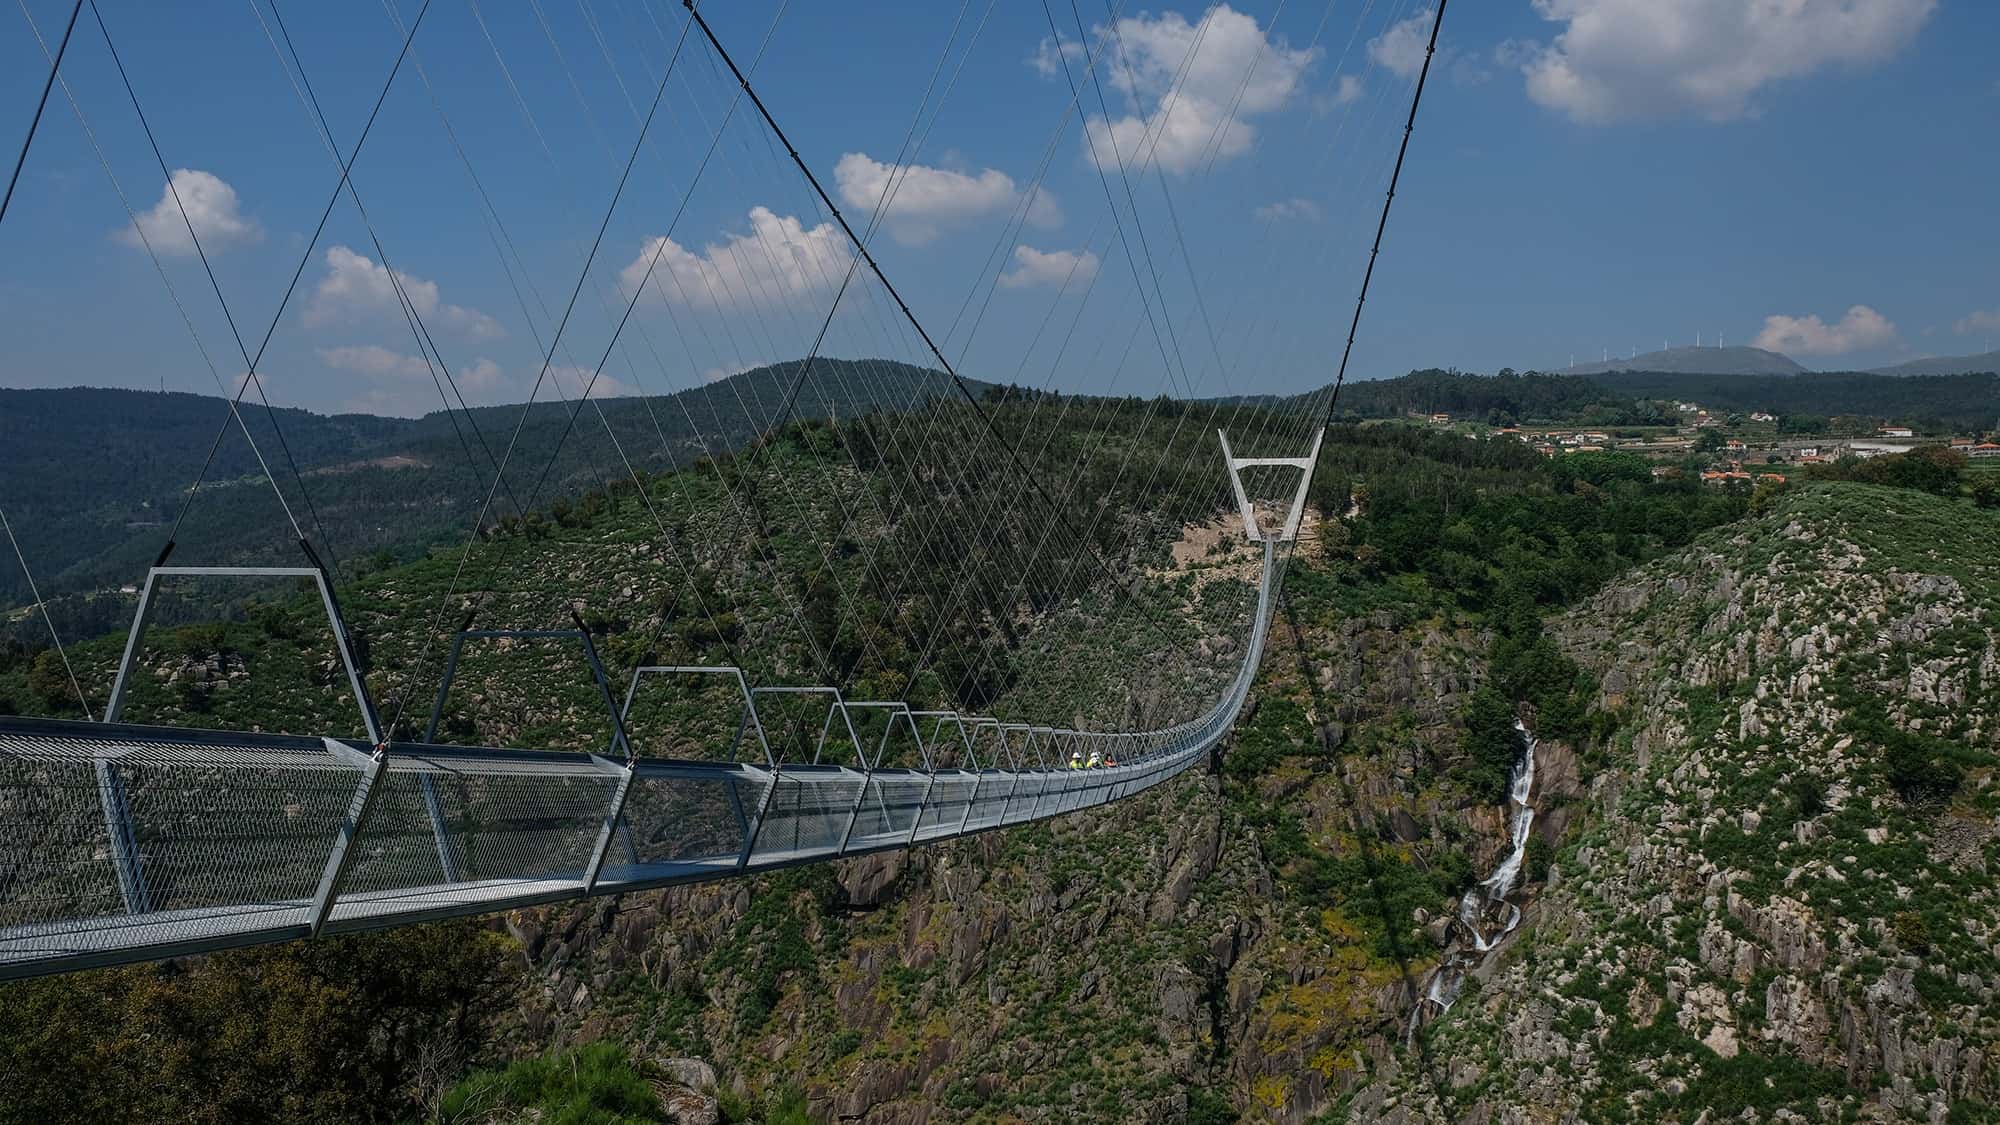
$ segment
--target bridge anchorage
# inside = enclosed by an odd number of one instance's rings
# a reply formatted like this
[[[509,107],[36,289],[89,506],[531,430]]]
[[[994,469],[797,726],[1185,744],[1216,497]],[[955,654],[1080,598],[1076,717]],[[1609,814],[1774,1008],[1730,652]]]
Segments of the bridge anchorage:
[[[1305,458],[1239,458],[1221,441],[1247,536],[1263,550],[1250,643],[1228,690],[1196,719],[1144,731],[1097,731],[1017,723],[888,701],[849,700],[834,686],[754,686],[738,667],[635,667],[621,706],[585,628],[528,634],[580,642],[614,732],[605,754],[438,744],[437,726],[466,639],[524,634],[501,630],[460,631],[423,742],[385,742],[331,587],[320,569],[153,567],[140,600],[104,722],[0,717],[0,979],[48,974],[725,878],[948,839],[1079,811],[1139,793],[1203,761],[1228,732],[1245,702],[1264,647],[1286,548],[1298,535],[1320,438]],[[320,596],[370,741],[126,724],[119,719],[161,578],[218,575],[312,579]],[[654,676],[717,684],[732,706],[723,761],[641,757],[628,724],[641,681]],[[1239,473],[1253,466],[1297,468],[1302,478],[1275,532],[1261,526]],[[805,706],[818,726],[808,751],[774,738],[766,718],[782,701]],[[1064,769],[1071,751],[1115,764],[1093,769]],[[833,749],[852,750],[852,762],[826,761]]]

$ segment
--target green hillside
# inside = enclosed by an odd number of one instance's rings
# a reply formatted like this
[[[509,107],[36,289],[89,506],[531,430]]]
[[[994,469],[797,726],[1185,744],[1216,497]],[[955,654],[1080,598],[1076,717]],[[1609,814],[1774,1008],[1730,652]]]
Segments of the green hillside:
[[[1249,714],[1220,769],[1101,813],[867,861],[508,916],[504,937],[469,923],[9,986],[0,1014],[0,1057],[35,1075],[90,1073],[107,1104],[139,1106],[133,1120],[395,1119],[420,1112],[471,1067],[607,1039],[642,1083],[674,1095],[687,1056],[713,1064],[732,1114],[889,1115],[923,1102],[941,1119],[1061,1116],[1205,1121],[1318,1114],[1393,1058],[1412,981],[1433,955],[1426,922],[1496,860],[1504,839],[1492,801],[1510,750],[1487,746],[1475,718],[1488,701],[1532,707],[1548,736],[1594,746],[1614,717],[1592,711],[1586,678],[1539,626],[1540,617],[1744,510],[1745,497],[1652,478],[1613,455],[1552,465],[1522,449],[1399,427],[1344,427],[1329,436],[1313,503],[1354,518],[1322,523],[1292,561],[1283,613]],[[1082,599],[1051,603],[1019,554],[1040,528],[977,539],[961,576],[1017,612],[941,618],[940,590],[885,588],[860,560],[924,558],[922,512],[967,519],[1003,480],[960,408],[936,407],[947,440],[918,457],[859,419],[838,432],[884,457],[864,482],[827,426],[797,426],[755,451],[647,481],[667,537],[635,494],[617,489],[497,532],[472,559],[485,624],[553,624],[577,605],[620,670],[644,657],[709,662],[743,654],[763,683],[811,680],[825,650],[860,690],[1054,721],[1110,713],[1161,722],[1211,696],[1234,666],[1248,608],[1241,552],[1162,512],[1229,510],[1216,476],[1120,473],[1132,453],[1168,466],[1210,456],[1208,425],[1163,427],[1141,403],[1114,407],[1086,430],[1014,404],[994,417],[1041,466],[1073,472],[1079,494],[1103,498],[1096,545],[1138,588],[1138,604],[1096,585]],[[130,713],[137,719],[331,732],[355,725],[310,605],[285,600],[228,624],[162,630]],[[492,647],[468,660],[446,737],[597,750],[607,736],[577,659],[553,647]],[[377,698],[423,713],[432,683],[415,658],[456,560],[445,554],[361,576],[344,597],[367,646]],[[407,1050],[341,1050],[342,1021],[299,1027],[285,1016],[309,996],[354,997]],[[0,672],[0,696],[27,710],[62,710],[64,685],[43,664]],[[668,700],[635,729],[645,753],[690,752],[695,713]],[[35,1084],[10,1102],[0,1121],[46,1117],[75,1086]],[[73,651],[88,690],[101,699],[116,650],[108,639]],[[243,1048],[225,1055],[178,1045],[164,1017]],[[841,609],[885,599],[908,610],[867,631]],[[941,646],[929,672],[906,684],[914,643]],[[116,1041],[131,1058],[112,1069],[77,1050]],[[668,554],[686,549],[703,577],[677,587]],[[725,514],[721,480],[756,510]],[[931,457],[950,447],[963,459],[942,479]],[[544,1099],[543,1079],[520,1075],[522,1098]],[[323,1060],[297,1082],[286,1059]]]
[[[533,508],[627,477],[624,461],[651,472],[736,449],[780,422],[797,364],[765,366],[669,396],[592,400],[565,439],[574,405],[546,399],[523,414],[520,406],[486,407],[411,420],[278,409],[276,421],[248,395],[240,414],[308,534],[350,563],[382,550],[407,560],[434,543],[456,540],[470,526],[518,424],[521,433],[494,516],[512,511],[511,496]],[[56,390],[0,390],[0,495],[46,596],[77,595],[136,582],[156,554],[212,446],[216,457],[179,540],[177,563],[303,565],[289,525],[249,443],[233,423],[215,440],[230,411],[225,399],[187,394],[72,388]],[[892,361],[821,359],[791,407],[796,418],[850,417],[873,410],[901,410],[957,392],[941,373]],[[95,607],[78,596],[58,605],[70,633],[90,635],[129,615],[129,603],[110,598]],[[29,598],[17,566],[0,567],[0,604],[20,604]],[[537,502],[528,499],[545,464],[549,475]]]

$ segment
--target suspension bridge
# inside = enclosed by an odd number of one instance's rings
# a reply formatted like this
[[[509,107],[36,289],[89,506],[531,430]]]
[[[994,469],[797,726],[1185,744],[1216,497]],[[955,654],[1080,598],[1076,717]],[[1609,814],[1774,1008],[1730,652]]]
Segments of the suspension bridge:
[[[799,326],[804,357],[765,432],[799,421],[798,405],[839,317],[876,312],[976,421],[965,449],[933,431],[937,409],[909,409],[889,439],[911,442],[964,484],[970,514],[998,532],[981,549],[1021,570],[1011,589],[984,593],[948,528],[925,527],[904,563],[948,568],[953,579],[904,684],[915,685],[951,622],[1013,620],[1023,603],[1057,604],[1093,587],[1169,638],[1131,594],[1132,576],[1108,557],[1097,512],[1081,523],[1072,484],[1037,470],[1039,453],[1007,435],[869,250],[927,128],[922,105],[862,231],[850,224],[755,88],[696,4],[690,3],[647,110],[630,100],[638,131],[561,315],[537,294],[521,303],[542,363],[529,404],[568,352],[572,315],[588,291],[603,303],[609,341],[595,363],[573,363],[581,384],[547,464],[528,481],[509,475],[529,410],[496,455],[424,320],[439,308],[407,291],[362,200],[354,163],[406,61],[416,68],[488,217],[502,268],[528,273],[413,48],[429,2],[406,24],[389,8],[402,47],[354,145],[338,145],[277,5],[251,7],[338,173],[319,226],[343,198],[352,202],[470,464],[493,473],[417,660],[448,649],[425,734],[398,738],[414,677],[392,709],[378,709],[330,567],[311,544],[328,539],[274,411],[269,415],[283,455],[268,461],[239,407],[252,388],[270,409],[258,368],[321,235],[316,232],[257,347],[244,338],[95,0],[77,0],[58,44],[40,41],[51,67],[34,120],[59,88],[101,161],[97,138],[61,67],[87,6],[246,368],[229,399],[215,447],[234,430],[250,445],[310,566],[170,566],[168,556],[217,453],[211,449],[145,582],[101,719],[71,672],[87,721],[0,716],[0,979],[49,974],[715,880],[960,838],[1095,808],[1149,790],[1211,759],[1248,701],[1357,327],[1431,55],[1417,75],[1337,376],[1323,395],[1263,419],[1239,458],[1222,423],[1242,415],[1242,403],[1210,409],[1240,532],[1257,557],[1240,658],[1219,693],[1161,724],[1044,725],[909,701],[851,698],[792,601],[821,683],[771,683],[745,660],[635,666],[621,698],[580,615],[566,629],[472,629],[482,599],[476,554],[490,583],[506,571],[507,547],[480,538],[502,501],[524,514],[539,502],[561,446],[591,406],[660,538],[686,575],[693,610],[714,620],[707,596],[593,393],[644,295],[674,285],[663,307],[702,308],[678,289],[688,281],[708,285],[711,310],[739,301],[713,291],[770,279],[776,266],[682,268],[665,236],[623,272],[625,291],[593,286],[593,268],[677,62],[703,44],[729,99],[674,215],[677,222],[743,100],[756,138],[799,174],[840,255],[731,243],[731,254],[763,253],[827,275],[806,291],[832,294],[824,319]],[[171,581],[285,578],[316,590],[365,738],[202,730],[125,721],[160,592]],[[439,723],[468,638],[575,641],[584,653],[610,735],[598,753],[443,743]],[[1133,190],[1157,155],[1170,106],[1130,152],[1084,131],[1138,301],[1132,338],[1150,332],[1166,383],[1193,387]],[[643,681],[699,684],[733,733],[713,761],[653,756],[630,729]],[[1110,33],[1081,55],[1082,75],[1058,52],[1070,100],[1050,147],[1093,89],[1106,112],[1097,55],[1118,56]],[[1188,455],[1142,468],[1146,485],[1163,492],[1215,476]],[[859,522],[923,508],[863,492],[874,513],[839,507],[837,538]],[[1285,503],[1261,503],[1244,472],[1297,474]],[[776,710],[808,714],[814,737],[780,740],[772,730]],[[887,551],[868,547],[860,565],[879,588],[896,589]],[[755,509],[747,484],[714,471],[726,507]],[[446,645],[435,645],[447,604],[473,606]],[[202,337],[164,267],[158,271],[198,348]],[[1221,352],[1196,289],[1200,323],[1220,368]],[[1020,200],[1014,231],[1035,207],[1033,189]],[[1127,450],[1116,480],[1142,477]],[[1289,442],[1304,456],[1261,456]],[[939,90],[949,43],[925,99]],[[291,471],[290,497],[271,462]],[[837,628],[861,611],[843,602]]]

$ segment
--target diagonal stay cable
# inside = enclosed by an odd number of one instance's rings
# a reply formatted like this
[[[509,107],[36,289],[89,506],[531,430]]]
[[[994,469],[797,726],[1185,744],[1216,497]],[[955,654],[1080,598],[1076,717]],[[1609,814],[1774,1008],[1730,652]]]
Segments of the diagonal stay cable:
[[[482,473],[451,402],[454,395],[488,463],[497,467],[497,460],[422,315],[408,293],[401,274],[394,266],[363,201],[353,175],[345,179],[345,186],[398,300],[400,310],[411,332],[473,473]],[[317,126],[318,137],[338,168],[346,163],[276,0],[270,0],[272,20],[284,42],[281,50],[257,0],[251,0],[250,6],[292,88]],[[519,512],[519,502],[509,489],[509,498]]]
[[[7,519],[4,509],[0,509],[0,530],[4,530],[17,560],[28,583],[36,608],[40,611],[65,673],[87,718],[94,722],[96,717],[74,671],[45,601],[40,593],[31,570]]]
[[[1447,0],[1438,0],[1424,59],[1414,89],[1403,135],[1389,180],[1373,242],[1364,272],[1337,374],[1323,417],[1322,425],[1331,425],[1339,393],[1343,385],[1366,298],[1405,160],[1428,73],[1435,51]]]
[[[240,350],[244,352],[247,368],[243,382],[232,400],[232,411],[250,384],[256,384],[279,440],[322,541],[330,556],[333,549],[319,520],[275,413],[265,395],[257,370],[322,235],[334,207],[347,183],[353,161],[358,158],[406,58],[415,35],[429,9],[431,0],[425,0],[402,43],[397,57],[377,96],[368,118],[347,161],[343,163],[341,175],[322,211],[318,224],[301,257],[254,355],[248,352],[205,253],[201,251],[201,260]],[[160,165],[198,251],[200,244],[184,206],[180,204],[178,193],[150,125],[146,120],[135,91],[96,2],[91,0],[92,12],[135,111],[139,116],[155,156]],[[168,537],[170,547],[183,523],[218,449],[228,423],[224,421]],[[298,531],[297,520],[293,518],[294,530]],[[303,543],[306,538],[300,530],[299,537]]]
[[[452,582],[440,600],[439,613],[434,616],[419,657],[418,666],[423,666],[436,639],[437,629],[445,605],[458,588],[472,549],[505,469],[511,460],[541,384],[548,376],[550,368],[615,213],[645,144],[684,46],[689,28],[684,24],[681,40],[677,44],[640,129],[568,301],[563,315],[550,342],[550,349],[543,361],[542,368],[501,461],[500,469],[465,544]],[[663,236],[655,250],[646,275],[637,286],[600,359],[582,388],[574,407],[567,413],[564,425],[549,456],[528,494],[528,501],[531,505],[538,496],[581,412],[612,353],[669,239]],[[676,224],[688,205],[693,189],[707,163],[706,155],[681,200],[674,220]],[[415,688],[414,680],[398,704],[395,714],[398,722]],[[650,498],[634,472],[635,483],[641,484],[639,495],[651,510]],[[740,664],[732,643],[725,641],[734,663]],[[697,589],[696,598],[706,616],[709,612]],[[710,157],[720,140],[719,131],[709,150]]]
[[[1376,261],[1378,257],[1398,184],[1405,160],[1429,70],[1434,57],[1447,0],[1438,0],[1424,58],[1414,88],[1402,138],[1391,174],[1358,294],[1336,377],[1322,419],[1322,426],[1331,425],[1340,390],[1343,386]],[[1288,551],[1281,561],[1281,566],[1288,567],[1292,554]]]
[[[58,77],[58,83],[83,134],[107,179],[167,295],[216,386],[219,398],[228,401],[230,393],[211,354],[204,343],[162,262],[158,251],[141,223],[129,197],[112,168],[104,148],[66,78]],[[276,483],[261,448],[235,405],[231,402],[231,414],[268,481]],[[24,1],[19,0],[23,15],[46,57],[50,57],[49,48]],[[289,520],[290,511],[282,492],[275,493]]]
[[[876,278],[983,423],[986,429],[998,440],[1029,487],[1047,505],[1053,518],[1081,542],[1082,538],[1062,508],[1023,459],[1017,447],[1005,437],[981,401],[941,351],[831,198],[700,12],[694,0],[682,0],[695,23],[809,183]],[[1119,593],[1131,596],[1107,560],[1093,550],[1092,556]],[[1172,633],[1149,611],[1144,614],[1164,637]]]
[[[0,195],[0,221],[4,221],[18,182],[56,80],[84,0],[76,0],[61,40],[53,59],[14,168],[10,175],[4,195]]]

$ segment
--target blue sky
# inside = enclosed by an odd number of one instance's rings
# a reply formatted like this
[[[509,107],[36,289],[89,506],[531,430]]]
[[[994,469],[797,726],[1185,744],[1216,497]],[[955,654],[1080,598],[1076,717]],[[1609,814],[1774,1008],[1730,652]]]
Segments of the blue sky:
[[[444,361],[475,404],[527,398],[574,288],[579,295],[538,398],[594,382],[594,395],[671,390],[809,350],[828,314],[825,353],[929,359],[865,275],[834,302],[850,260],[845,240],[701,43],[678,5],[620,0],[434,1],[353,170],[368,223],[344,195],[312,238],[339,174],[280,56],[270,6],[103,3],[104,15],[180,193],[177,207],[87,8],[62,72],[146,238],[139,237],[67,98],[57,89],[0,238],[0,386],[94,384],[212,392],[247,369],[180,218],[190,217],[248,352],[256,352],[294,270],[305,265],[259,369],[276,404],[416,415],[442,404],[383,257]],[[1360,378],[1431,366],[1540,368],[1701,339],[1778,346],[1811,367],[1848,368],[1987,349],[2000,330],[1992,185],[2000,180],[2000,82],[1989,64],[2000,12],[1965,0],[1809,0],[1762,8],[1730,0],[1459,0],[1451,9],[1354,359]],[[1221,393],[1306,390],[1332,377],[1431,11],[1410,0],[1185,5],[898,3],[870,7],[747,0],[708,12],[722,38],[754,81],[821,181],[858,228],[920,319],[967,375],[1092,391]],[[278,8],[343,152],[352,147],[403,40],[390,5],[290,5]],[[0,134],[10,160],[47,67],[19,8],[0,14]],[[670,57],[674,71],[589,271],[588,251]],[[53,45],[69,4],[27,0],[26,9]]]

